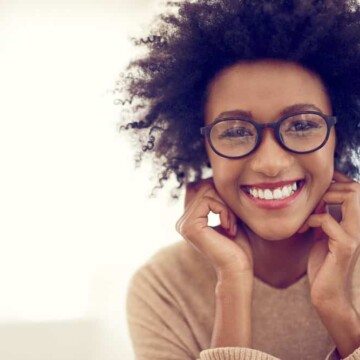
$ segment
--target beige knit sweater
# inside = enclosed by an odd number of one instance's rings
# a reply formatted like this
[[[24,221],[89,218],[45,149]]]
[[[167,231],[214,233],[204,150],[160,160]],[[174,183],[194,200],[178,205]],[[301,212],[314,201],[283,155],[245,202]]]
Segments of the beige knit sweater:
[[[308,280],[306,275],[285,289],[274,288],[255,277],[253,295],[253,348],[229,347],[211,349],[210,344],[215,313],[215,303],[214,292],[216,284],[216,275],[210,264],[195,250],[187,242],[183,240],[161,250],[135,273],[129,285],[127,301],[128,326],[137,360],[272,360],[276,359],[289,360],[340,360],[339,355],[331,338],[311,304]],[[352,293],[353,303],[359,313],[360,306],[360,262],[357,263],[352,281]],[[348,360],[360,360],[360,347],[345,359]]]

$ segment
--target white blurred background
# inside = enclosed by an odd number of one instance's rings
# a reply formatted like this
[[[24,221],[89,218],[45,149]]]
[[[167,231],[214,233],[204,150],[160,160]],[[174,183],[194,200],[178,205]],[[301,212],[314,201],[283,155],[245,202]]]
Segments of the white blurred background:
[[[183,199],[174,204],[169,202],[169,190],[160,191],[156,200],[147,198],[156,181],[150,181],[150,163],[135,171],[133,159],[134,153],[124,135],[119,134],[120,107],[113,104],[114,96],[111,91],[119,74],[134,54],[129,36],[143,32],[159,7],[157,0],[0,0],[0,299],[0,360],[69,360],[92,360],[133,359],[125,315],[125,297],[128,282],[133,272],[160,248],[179,240],[174,224],[181,215]]]

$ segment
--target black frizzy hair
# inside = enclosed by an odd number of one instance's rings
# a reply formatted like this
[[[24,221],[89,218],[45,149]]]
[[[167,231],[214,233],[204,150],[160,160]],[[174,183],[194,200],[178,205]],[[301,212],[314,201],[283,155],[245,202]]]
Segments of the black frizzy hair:
[[[137,163],[140,163],[145,152],[151,154],[158,171],[159,188],[163,187],[166,180],[174,173],[181,190],[184,183],[201,179],[208,163],[204,140],[199,131],[204,121],[204,108],[208,84],[219,71],[240,61],[252,61],[267,59],[295,62],[319,75],[323,82],[330,97],[334,114],[339,118],[336,127],[337,141],[335,155],[335,168],[355,179],[360,175],[359,156],[360,152],[360,8],[356,0],[204,0],[192,1],[187,0],[179,2],[167,2],[170,11],[158,16],[148,37],[135,40],[136,45],[147,48],[147,54],[132,61],[120,81],[126,92],[126,100],[117,99],[125,106],[130,106],[130,110],[123,112],[121,129],[131,130],[138,146]],[[176,198],[179,193],[175,191],[172,196]]]

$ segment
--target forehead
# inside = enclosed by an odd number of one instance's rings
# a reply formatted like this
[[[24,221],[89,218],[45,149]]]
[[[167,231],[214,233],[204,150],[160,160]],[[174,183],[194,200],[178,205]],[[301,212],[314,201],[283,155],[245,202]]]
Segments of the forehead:
[[[208,95],[205,107],[205,123],[212,123],[222,112],[242,111],[250,113],[253,118],[260,122],[275,121],[280,115],[284,113],[284,109],[290,108],[299,104],[314,106],[326,114],[331,114],[331,104],[325,88],[319,76],[299,65],[294,63],[270,60],[265,60],[254,62],[242,62],[234,65],[218,73],[208,86]]]

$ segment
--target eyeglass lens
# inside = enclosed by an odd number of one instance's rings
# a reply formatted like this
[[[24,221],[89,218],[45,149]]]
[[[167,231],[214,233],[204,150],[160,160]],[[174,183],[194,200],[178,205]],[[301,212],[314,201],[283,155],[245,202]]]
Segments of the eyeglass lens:
[[[316,114],[299,114],[287,118],[281,123],[279,131],[282,141],[287,148],[299,152],[306,152],[315,149],[323,143],[326,138],[327,132],[327,124],[324,118]],[[212,144],[217,151],[225,156],[234,157],[245,155],[254,149],[257,143],[258,134],[255,126],[251,123],[244,120],[237,119],[235,120],[227,120],[221,121],[214,125],[210,134]]]

